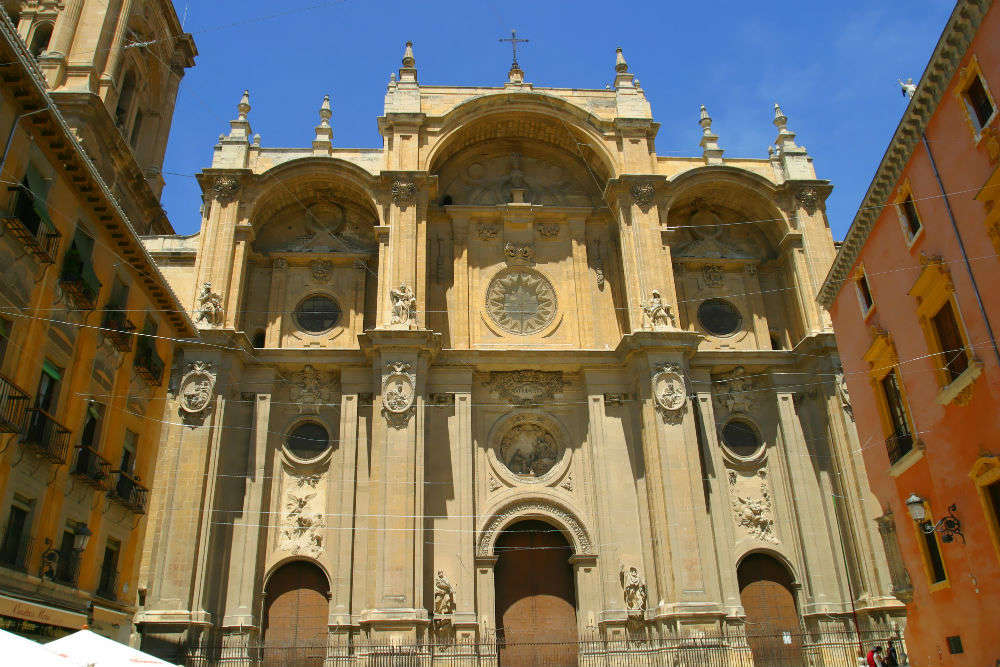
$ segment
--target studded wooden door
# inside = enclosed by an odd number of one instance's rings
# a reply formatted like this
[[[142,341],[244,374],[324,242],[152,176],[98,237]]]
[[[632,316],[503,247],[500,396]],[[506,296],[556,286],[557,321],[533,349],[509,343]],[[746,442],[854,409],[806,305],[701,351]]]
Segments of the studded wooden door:
[[[793,580],[786,567],[774,558],[763,554],[750,554],[739,564],[738,577],[742,604],[746,613],[746,626],[748,641],[757,667],[801,667],[804,663],[801,641],[802,630],[793,590]]]
[[[265,606],[264,633],[264,667],[321,667],[326,657],[329,585],[325,574],[314,564],[303,562],[293,562],[282,567],[273,574],[268,582]]]
[[[514,525],[499,537],[496,548],[499,559],[495,569],[496,615],[500,637],[500,667],[576,667],[578,642],[574,574],[568,560],[572,555],[572,550],[560,533],[550,525],[537,521],[525,521]]]

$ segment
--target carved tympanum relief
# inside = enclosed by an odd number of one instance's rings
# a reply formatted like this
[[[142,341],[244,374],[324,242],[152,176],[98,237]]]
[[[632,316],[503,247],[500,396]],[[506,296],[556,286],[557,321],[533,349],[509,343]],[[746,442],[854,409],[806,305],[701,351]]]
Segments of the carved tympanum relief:
[[[324,540],[325,516],[323,510],[325,503],[325,497],[319,475],[290,476],[282,513],[282,527],[278,546],[294,554],[306,554],[317,558],[323,552]]]
[[[585,173],[574,175],[566,168],[540,158],[524,156],[515,153],[482,159],[453,168],[449,168],[442,176],[442,181],[448,184],[440,188],[456,204],[490,206],[510,203],[517,200],[517,190],[525,203],[559,206],[592,206],[591,197],[586,187]]]
[[[513,267],[501,271],[492,279],[487,288],[485,298],[485,309],[492,321],[502,330],[517,335],[530,335],[540,332],[550,325],[555,318],[558,306],[556,293],[551,283],[544,275],[532,269]]]
[[[767,468],[762,468],[753,472],[745,472],[729,469],[729,489],[734,521],[738,529],[742,529],[744,534],[756,540],[774,544],[778,542],[774,528],[774,514],[772,497],[767,478]]]
[[[679,258],[732,259],[754,260],[760,258],[760,250],[756,241],[746,236],[746,232],[737,225],[727,226],[720,216],[711,208],[703,205],[696,209],[687,222],[680,225],[689,237],[689,241],[681,244],[674,256]]]
[[[253,244],[255,249],[261,252],[365,253],[371,252],[375,247],[374,227],[377,223],[372,215],[353,205],[344,205],[328,200],[333,195],[319,190],[316,195],[323,200],[307,205],[304,212],[301,205],[279,213],[260,229]]]

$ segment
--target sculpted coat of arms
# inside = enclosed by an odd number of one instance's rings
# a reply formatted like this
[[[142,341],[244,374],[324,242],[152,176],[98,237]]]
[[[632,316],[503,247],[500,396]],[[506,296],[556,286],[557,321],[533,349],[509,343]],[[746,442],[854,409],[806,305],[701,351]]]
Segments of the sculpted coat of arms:
[[[383,410],[388,421],[394,428],[404,428],[407,422],[415,402],[415,386],[416,376],[411,364],[407,362],[387,362],[383,376],[382,393]]]
[[[670,363],[658,366],[654,371],[651,378],[653,399],[657,407],[668,421],[678,418],[686,404],[686,383],[679,365]]]
[[[191,416],[202,413],[208,408],[213,394],[217,375],[212,364],[208,362],[196,361],[189,364],[181,381],[178,393],[178,401],[180,409]]]

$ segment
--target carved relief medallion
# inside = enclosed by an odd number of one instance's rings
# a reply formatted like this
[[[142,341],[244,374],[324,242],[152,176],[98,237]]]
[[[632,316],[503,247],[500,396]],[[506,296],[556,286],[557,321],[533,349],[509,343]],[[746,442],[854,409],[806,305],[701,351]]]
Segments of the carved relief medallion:
[[[383,375],[382,393],[383,411],[391,426],[398,428],[405,427],[414,406],[416,376],[411,364],[407,362],[387,362]]]
[[[734,470],[729,470],[729,484],[731,503],[735,524],[751,538],[761,541],[776,544],[778,540],[775,535],[773,505],[769,486],[767,482],[767,468],[762,468],[755,473],[741,474]]]
[[[676,364],[668,363],[657,366],[651,378],[653,398],[657,407],[666,419],[678,417],[686,404],[686,383],[680,367]]]
[[[544,329],[554,320],[557,310],[557,298],[554,288],[547,278],[537,271],[523,268],[508,268],[497,274],[491,281],[486,292],[486,310],[492,320],[503,330],[518,335],[531,335]]]
[[[196,361],[189,364],[181,381],[180,388],[178,392],[179,406],[183,412],[193,415],[205,411],[208,407],[213,394],[217,375],[212,364],[208,362]]]
[[[547,429],[536,423],[523,423],[515,426],[505,434],[501,441],[498,453],[500,459],[512,473],[521,477],[538,478],[549,472],[560,458],[559,448],[555,438]]]

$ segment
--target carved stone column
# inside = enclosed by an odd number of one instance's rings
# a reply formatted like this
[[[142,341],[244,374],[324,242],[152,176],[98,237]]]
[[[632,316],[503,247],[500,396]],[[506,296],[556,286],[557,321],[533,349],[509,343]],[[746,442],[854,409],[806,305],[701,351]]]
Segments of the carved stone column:
[[[205,177],[206,192],[211,198],[208,205],[208,218],[203,224],[195,268],[196,284],[200,286],[209,284],[213,292],[222,296],[223,300],[222,306],[225,311],[234,310],[234,305],[225,301],[230,296],[230,284],[233,277],[233,264],[237,233],[236,229],[239,204],[239,196],[243,186],[243,172],[228,170],[221,173],[215,173]],[[193,310],[199,308],[195,303]]]
[[[258,588],[257,573],[259,563],[262,516],[266,516],[263,505],[266,464],[270,426],[271,394],[257,394],[251,409],[251,436],[244,468],[246,477],[241,512],[233,521],[225,614],[222,623],[223,630],[234,628],[249,638],[259,632],[259,619],[254,615],[261,610],[254,608],[255,592]]]
[[[370,508],[376,532],[375,552],[369,555],[374,588],[373,607],[361,612],[361,624],[368,626],[371,636],[382,638],[405,636],[407,642],[416,641],[429,620],[427,609],[423,607],[423,523],[419,511],[424,505],[424,477],[425,389],[428,365],[440,346],[440,335],[424,330],[394,330],[376,329],[362,335],[362,344],[372,359],[374,376],[378,385],[374,401],[377,414],[373,416],[371,462],[372,502]]]
[[[334,559],[333,576],[329,625],[338,629],[347,628],[351,625],[351,592],[353,536],[357,473],[359,414],[360,395],[370,387],[370,373],[365,368],[349,368],[341,371],[341,402],[339,446],[342,464],[339,477],[332,488],[331,493],[338,496],[334,504],[336,516],[334,520],[335,533],[331,537]],[[364,573],[353,573],[357,576],[364,576]]]
[[[579,343],[581,348],[593,347],[596,340],[593,322],[593,301],[590,297],[590,285],[587,262],[586,227],[586,216],[569,218],[568,225],[572,250],[574,285],[574,292],[576,296],[576,312],[578,321]]]
[[[281,346],[285,313],[286,308],[285,304],[287,291],[286,286],[288,264],[285,258],[275,258],[272,264],[272,272],[268,302],[270,309],[266,333],[266,346],[270,348],[276,348]]]

